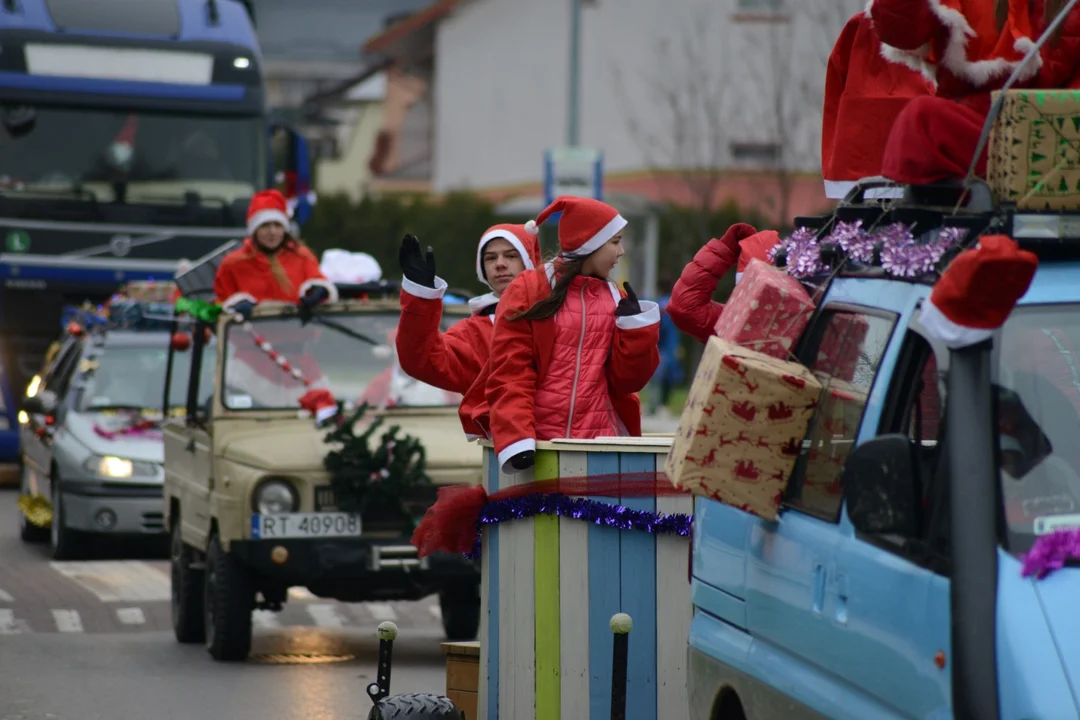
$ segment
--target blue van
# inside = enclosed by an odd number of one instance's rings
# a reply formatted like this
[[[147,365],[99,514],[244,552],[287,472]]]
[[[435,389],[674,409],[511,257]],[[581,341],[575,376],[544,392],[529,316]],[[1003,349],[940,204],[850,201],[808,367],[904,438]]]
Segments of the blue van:
[[[827,423],[853,408],[831,408],[826,392],[803,443],[778,521],[771,522],[704,498],[696,500],[692,561],[693,619],[689,636],[688,679],[692,720],[950,718],[1060,719],[1080,717],[1080,571],[1067,567],[1040,579],[1022,576],[1022,557],[1041,534],[1080,523],[1080,216],[980,206],[952,214],[959,196],[949,187],[936,189],[945,197],[911,203],[910,193],[890,208],[861,203],[858,189],[828,218],[803,218],[799,224],[826,232],[835,220],[919,223],[924,230],[951,226],[1010,235],[1041,258],[1033,284],[992,341],[952,352],[929,337],[920,324],[920,311],[937,275],[899,280],[873,264],[857,266],[825,242],[821,246],[829,277],[819,279],[826,290],[797,350],[800,360],[828,381],[830,349],[856,341],[857,365],[843,380],[847,398],[859,398],[852,423]]]

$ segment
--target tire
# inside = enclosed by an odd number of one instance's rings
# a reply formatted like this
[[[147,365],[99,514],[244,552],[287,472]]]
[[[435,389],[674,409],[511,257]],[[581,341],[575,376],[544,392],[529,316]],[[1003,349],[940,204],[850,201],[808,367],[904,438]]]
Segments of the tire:
[[[443,696],[421,693],[409,693],[385,698],[373,707],[369,715],[369,720],[464,720],[464,714],[447,698]]]
[[[439,596],[440,607],[444,632],[448,641],[453,642],[475,641],[479,630],[481,609],[478,584],[470,584],[465,586],[448,588],[442,591]]]
[[[204,571],[192,569],[190,565],[196,560],[196,554],[193,548],[183,543],[178,514],[172,517],[172,529],[170,537],[171,611],[173,629],[177,641],[181,643],[198,643],[206,640],[204,596]]]
[[[205,644],[211,656],[218,661],[229,662],[244,661],[250,652],[252,638],[252,616],[255,595],[248,570],[234,558],[222,549],[218,536],[215,532],[211,537],[204,575],[204,606]]]
[[[30,543],[41,543],[48,542],[50,538],[50,530],[46,527],[40,527],[28,521],[24,513],[18,509],[20,537],[23,542]],[[24,458],[20,457],[20,496],[28,494],[29,490],[29,485],[27,476],[28,470]]]
[[[87,547],[88,538],[84,534],[66,527],[65,525],[59,479],[53,476],[52,481],[52,498],[53,514],[50,529],[50,542],[52,549],[53,559],[58,561],[83,559],[88,556]]]

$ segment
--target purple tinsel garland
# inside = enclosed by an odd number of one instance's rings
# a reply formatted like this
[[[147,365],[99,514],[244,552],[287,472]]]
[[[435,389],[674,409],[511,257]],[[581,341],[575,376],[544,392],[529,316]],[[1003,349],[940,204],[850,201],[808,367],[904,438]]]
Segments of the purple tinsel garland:
[[[1027,577],[1034,574],[1037,579],[1041,579],[1051,572],[1062,568],[1069,559],[1080,559],[1080,529],[1062,529],[1038,537],[1030,550],[1023,558],[1022,576]]]
[[[876,248],[880,248],[881,265],[886,272],[894,277],[915,278],[932,271],[944,255],[963,240],[967,233],[967,229],[948,227],[932,233],[930,241],[921,242],[914,237],[909,226],[899,222],[868,232],[863,229],[861,219],[851,222],[836,222],[830,234],[821,241],[838,244],[850,259],[863,264],[872,264]],[[805,279],[825,271],[820,259],[820,243],[815,237],[815,231],[805,228],[799,228],[769,251],[769,260],[775,263],[776,252],[782,248],[787,252],[786,271],[794,277]]]
[[[531,495],[489,502],[482,509],[479,517],[476,541],[472,552],[465,556],[471,559],[479,559],[481,554],[481,533],[483,526],[545,514],[588,521],[594,524],[622,530],[636,530],[659,534],[675,534],[686,538],[691,534],[692,516],[680,513],[666,514],[643,510],[636,510],[620,505],[614,505],[584,498],[573,498],[557,493]]]

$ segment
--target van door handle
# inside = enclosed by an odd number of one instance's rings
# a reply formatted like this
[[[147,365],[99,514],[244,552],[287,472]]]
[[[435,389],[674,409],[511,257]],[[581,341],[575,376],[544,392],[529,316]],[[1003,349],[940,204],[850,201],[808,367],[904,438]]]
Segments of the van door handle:
[[[813,569],[813,587],[812,612],[821,616],[823,610],[826,582],[826,569],[822,562],[815,562]]]
[[[837,605],[835,613],[836,620],[841,624],[846,624],[848,619],[848,602],[849,596],[847,576],[844,572],[839,572],[836,577],[837,593]]]

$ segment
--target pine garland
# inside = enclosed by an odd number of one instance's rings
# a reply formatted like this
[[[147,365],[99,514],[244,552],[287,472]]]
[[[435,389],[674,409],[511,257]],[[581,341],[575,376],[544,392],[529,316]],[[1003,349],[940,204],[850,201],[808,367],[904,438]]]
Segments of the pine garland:
[[[426,452],[419,440],[409,435],[399,437],[400,426],[394,425],[381,435],[378,445],[372,450],[369,440],[384,423],[384,418],[377,418],[362,434],[356,435],[355,425],[370,408],[365,402],[347,419],[326,435],[326,444],[341,443],[341,448],[329,452],[324,459],[324,466],[329,473],[338,508],[344,512],[365,513],[371,510],[398,510],[403,517],[412,519],[404,504],[406,495],[413,488],[431,483],[426,473]]]

